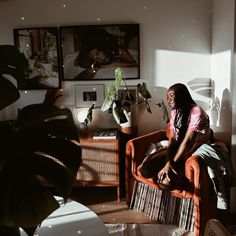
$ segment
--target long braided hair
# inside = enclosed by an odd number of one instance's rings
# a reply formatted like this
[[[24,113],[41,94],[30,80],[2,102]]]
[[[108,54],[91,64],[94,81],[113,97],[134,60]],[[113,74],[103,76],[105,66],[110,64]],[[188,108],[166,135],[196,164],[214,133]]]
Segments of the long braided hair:
[[[180,83],[177,83],[173,85],[167,90],[173,90],[175,95],[175,102],[176,116],[174,122],[174,126],[179,135],[178,136],[177,142],[179,143],[183,140],[187,130],[189,113],[191,109],[196,103],[192,98],[187,88],[184,84]]]

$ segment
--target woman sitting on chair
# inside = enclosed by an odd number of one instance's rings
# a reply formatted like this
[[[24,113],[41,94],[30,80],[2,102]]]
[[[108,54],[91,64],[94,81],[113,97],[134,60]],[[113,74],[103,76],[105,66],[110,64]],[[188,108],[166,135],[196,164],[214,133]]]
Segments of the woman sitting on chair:
[[[184,171],[184,164],[188,157],[189,157],[204,143],[210,143],[212,136],[212,132],[210,128],[208,116],[202,108],[195,103],[190,94],[187,88],[184,84],[178,83],[170,87],[167,92],[167,100],[171,110],[169,128],[169,139],[167,148],[163,148],[155,153],[149,155],[143,162],[140,170],[142,175],[146,178],[155,178],[158,184],[161,189],[169,189],[180,188],[183,183]]]

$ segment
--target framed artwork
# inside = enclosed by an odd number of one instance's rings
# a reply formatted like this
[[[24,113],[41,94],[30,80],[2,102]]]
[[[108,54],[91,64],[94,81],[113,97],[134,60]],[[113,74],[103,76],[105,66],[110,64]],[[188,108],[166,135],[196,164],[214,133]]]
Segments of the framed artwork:
[[[121,67],[125,79],[140,79],[140,58],[139,35],[139,24],[115,24],[111,25],[92,25],[70,26],[65,26],[59,27],[60,42],[62,55],[61,60],[62,68],[62,80],[77,80],[81,81],[88,80],[111,80],[115,78],[114,68]]]
[[[28,70],[26,76],[26,85],[22,88],[18,88],[23,90],[40,89],[44,89],[61,88],[61,82],[59,70],[60,66],[59,57],[59,46],[58,27],[48,27],[46,28],[22,28],[13,30],[14,38],[14,43],[17,48],[23,53],[28,60],[29,64]]]
[[[75,107],[78,108],[87,107],[91,107],[93,103],[96,106],[101,106],[103,102],[104,98],[104,85],[97,84],[89,85],[81,85],[77,84],[76,86],[75,84]]]

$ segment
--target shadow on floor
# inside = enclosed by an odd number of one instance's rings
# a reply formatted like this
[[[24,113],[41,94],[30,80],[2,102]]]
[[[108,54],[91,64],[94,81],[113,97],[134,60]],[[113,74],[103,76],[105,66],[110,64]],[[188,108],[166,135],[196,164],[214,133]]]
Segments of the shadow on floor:
[[[122,198],[120,202],[117,201],[117,193],[115,187],[77,187],[73,189],[73,190],[70,198],[86,206],[96,213],[101,219],[105,223],[128,223],[151,224],[155,224],[159,223],[158,221],[150,220],[148,216],[143,213],[129,208],[129,207],[126,203],[125,198]]]
[[[85,205],[97,204],[102,203],[114,201],[117,201],[117,198],[116,187],[76,187],[72,189],[71,199],[72,199],[81,203]]]

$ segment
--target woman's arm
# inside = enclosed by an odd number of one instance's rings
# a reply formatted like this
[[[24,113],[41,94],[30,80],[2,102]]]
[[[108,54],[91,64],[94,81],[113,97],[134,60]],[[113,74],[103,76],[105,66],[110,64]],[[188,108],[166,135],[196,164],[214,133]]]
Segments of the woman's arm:
[[[187,130],[186,134],[185,135],[184,139],[181,143],[175,155],[172,160],[174,161],[172,162],[176,162],[182,157],[186,157],[186,155],[185,154],[191,150],[194,144],[197,133],[195,131],[191,130]]]
[[[168,138],[169,136],[168,142],[168,146],[167,148],[168,152],[168,156],[167,158],[168,160],[165,165],[162,169],[163,170],[159,171],[157,178],[158,182],[162,182],[162,180],[167,176],[168,178],[168,174],[170,170],[173,170],[176,174],[176,172],[172,167],[170,163],[172,162],[169,160],[173,159],[176,152],[176,143],[175,139],[174,130],[170,128]]]
[[[176,149],[176,142],[174,138],[174,131],[172,130],[170,130],[168,146],[168,159],[169,159],[166,163],[166,164],[163,168],[158,174],[158,179],[160,182],[167,176],[168,179],[168,172],[172,170],[176,175],[177,173],[175,167],[176,162],[182,158],[184,158],[187,151],[191,150],[193,146],[196,136],[196,132],[191,130],[187,130],[186,134],[184,139],[177,150]]]

